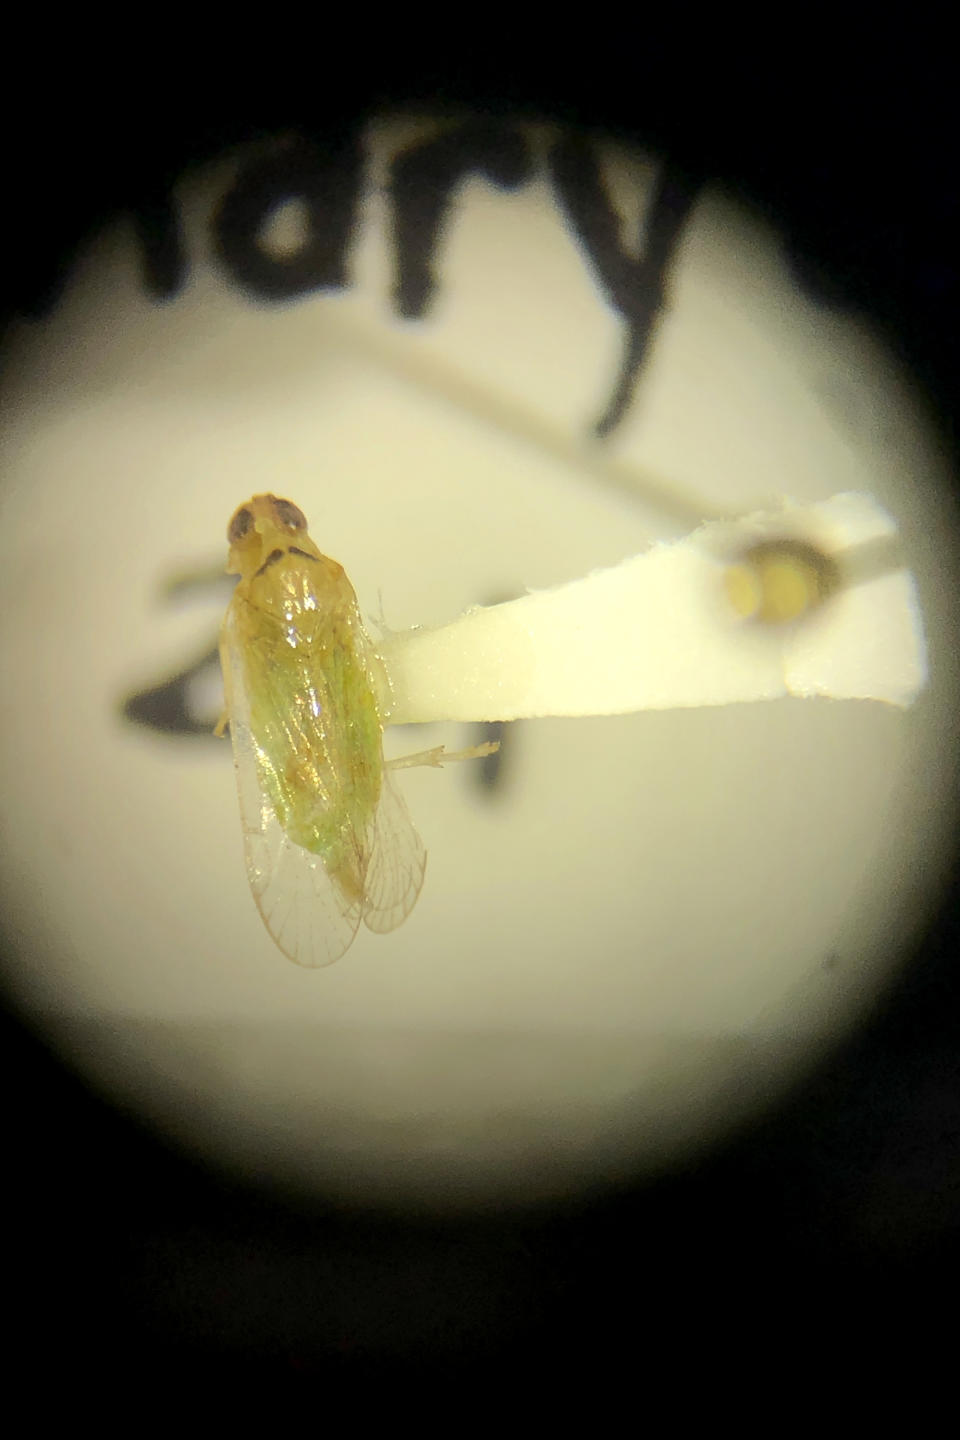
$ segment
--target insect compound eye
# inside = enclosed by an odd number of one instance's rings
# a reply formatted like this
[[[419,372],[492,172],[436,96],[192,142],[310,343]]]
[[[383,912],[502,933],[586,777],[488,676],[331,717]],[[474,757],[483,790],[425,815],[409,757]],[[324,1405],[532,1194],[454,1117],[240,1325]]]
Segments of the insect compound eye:
[[[295,530],[305,530],[307,526],[307,521],[302,511],[290,501],[278,498],[273,501],[275,517],[279,523]]]
[[[241,507],[236,511],[231,520],[227,532],[227,538],[230,545],[235,544],[247,535],[253,524],[253,517],[251,511],[245,507]]]

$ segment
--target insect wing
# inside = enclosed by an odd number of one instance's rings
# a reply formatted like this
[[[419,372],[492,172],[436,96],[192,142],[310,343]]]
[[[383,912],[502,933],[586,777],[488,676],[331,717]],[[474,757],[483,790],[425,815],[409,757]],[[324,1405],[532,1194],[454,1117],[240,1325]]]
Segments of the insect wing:
[[[327,872],[322,858],[291,841],[279,821],[265,786],[250,723],[250,706],[243,650],[231,610],[224,626],[221,656],[241,815],[247,869],[250,886],[265,926],[282,952],[297,964],[309,967],[330,965],[349,948],[359,925],[364,904],[359,900],[350,903]]]
[[[404,801],[388,770],[384,767],[381,793],[376,819],[373,849],[366,882],[363,914],[364,924],[376,933],[386,933],[398,927],[412,910],[423,884],[426,862],[426,851],[422,840],[414,826]]]

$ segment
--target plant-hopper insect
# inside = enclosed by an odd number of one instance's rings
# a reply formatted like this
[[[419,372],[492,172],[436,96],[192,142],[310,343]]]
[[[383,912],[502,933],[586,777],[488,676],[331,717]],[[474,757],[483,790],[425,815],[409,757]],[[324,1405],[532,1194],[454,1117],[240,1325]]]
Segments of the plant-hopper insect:
[[[440,748],[386,762],[383,756],[383,698],[389,693],[386,673],[362,621],[354,591],[340,564],[322,554],[308,535],[306,518],[295,504],[268,494],[254,497],[236,510],[228,526],[228,572],[239,576],[221,631],[220,649],[226,708],[215,733],[231,730],[249,882],[265,926],[285,956],[304,966],[330,965],[349,948],[362,921],[373,932],[389,932],[401,924],[413,908],[423,883],[427,853],[392,778],[392,769],[483,756],[498,748],[494,742],[452,755]]]

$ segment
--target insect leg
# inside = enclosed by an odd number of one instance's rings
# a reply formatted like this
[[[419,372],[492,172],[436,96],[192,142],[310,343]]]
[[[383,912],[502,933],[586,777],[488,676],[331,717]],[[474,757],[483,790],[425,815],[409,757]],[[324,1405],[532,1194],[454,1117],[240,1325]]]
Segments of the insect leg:
[[[499,750],[499,741],[485,743],[457,752],[447,752],[443,745],[421,752],[384,761],[385,768],[391,769],[410,768],[421,765],[439,767],[446,763],[484,757]]]

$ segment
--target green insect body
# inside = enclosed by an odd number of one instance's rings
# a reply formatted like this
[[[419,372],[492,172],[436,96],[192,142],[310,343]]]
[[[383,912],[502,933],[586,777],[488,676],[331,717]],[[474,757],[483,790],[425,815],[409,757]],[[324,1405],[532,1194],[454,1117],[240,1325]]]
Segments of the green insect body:
[[[231,549],[227,570],[240,575],[220,636],[227,711],[218,730],[230,721],[251,887],[267,929],[289,957],[306,966],[331,963],[349,946],[361,921],[374,931],[388,931],[401,923],[414,905],[423,881],[425,850],[383,761],[380,703],[383,681],[378,657],[361,619],[354,591],[340,564],[322,555],[308,536],[302,512],[289,502],[270,495],[255,497],[237,510],[227,531]]]

